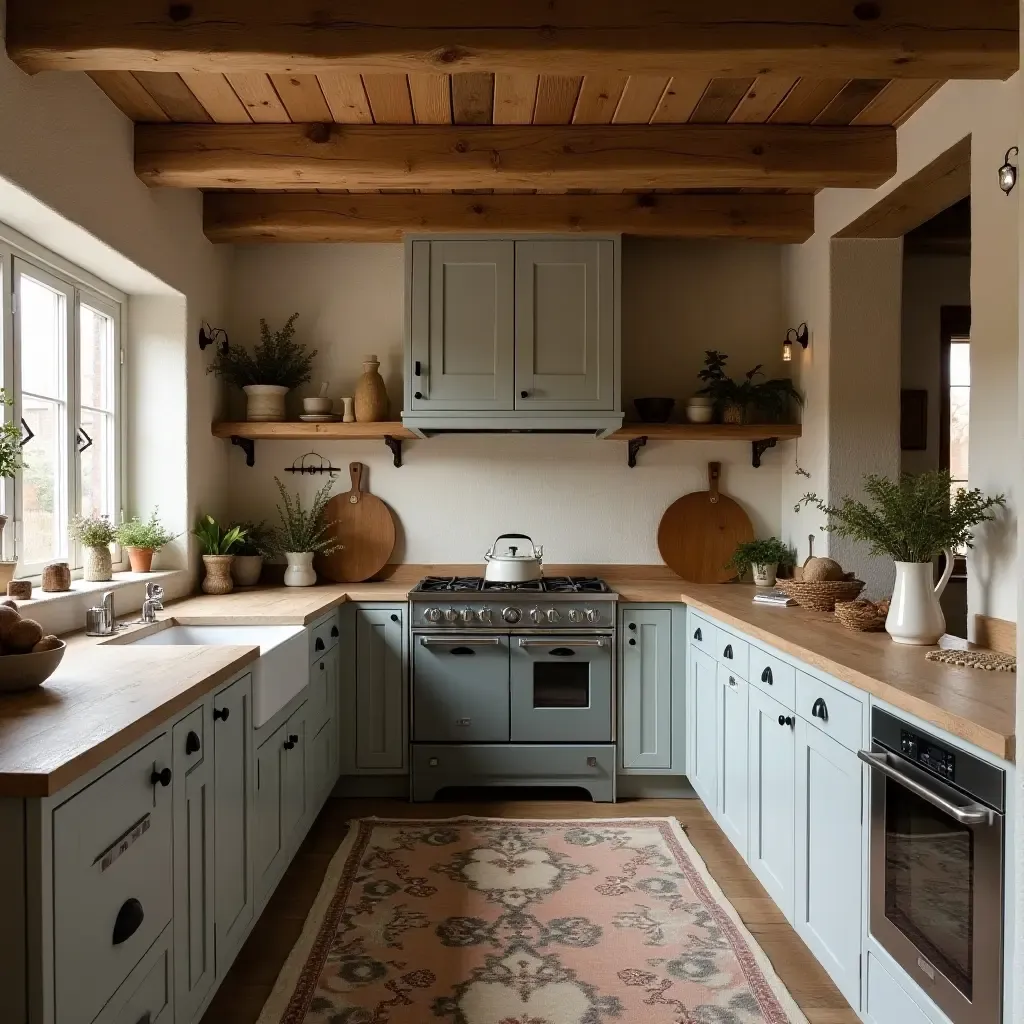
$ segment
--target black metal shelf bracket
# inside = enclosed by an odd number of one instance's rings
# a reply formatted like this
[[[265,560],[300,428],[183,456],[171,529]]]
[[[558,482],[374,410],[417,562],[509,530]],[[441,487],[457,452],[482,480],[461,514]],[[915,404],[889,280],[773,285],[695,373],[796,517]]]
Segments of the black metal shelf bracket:
[[[393,457],[393,463],[396,468],[402,467],[402,441],[391,435],[385,435],[384,439],[385,443],[392,453]]]
[[[629,468],[636,468],[637,457],[639,450],[647,444],[648,436],[642,435],[628,440],[628,464]]]
[[[761,464],[761,457],[767,450],[776,446],[777,442],[777,437],[766,438],[752,441],[752,464],[753,468],[760,468]]]
[[[251,438],[244,438],[233,434],[230,439],[232,444],[241,448],[245,454],[246,463],[247,467],[254,467],[255,463],[255,440]]]

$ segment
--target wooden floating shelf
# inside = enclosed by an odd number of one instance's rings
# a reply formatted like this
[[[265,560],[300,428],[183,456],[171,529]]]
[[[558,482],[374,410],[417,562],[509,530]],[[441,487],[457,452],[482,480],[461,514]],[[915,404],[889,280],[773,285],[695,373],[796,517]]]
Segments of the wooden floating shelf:
[[[716,424],[672,423],[629,423],[606,436],[608,440],[628,441],[628,464],[630,468],[635,468],[638,451],[650,441],[749,441],[752,446],[752,464],[755,469],[760,467],[761,457],[768,448],[775,447],[777,441],[799,438],[802,434],[802,427],[798,424]]]
[[[416,439],[415,434],[399,422],[328,422],[308,423],[299,421],[277,422],[254,422],[243,421],[213,423],[212,430],[213,436],[229,439],[245,452],[246,464],[251,467],[255,465],[255,441],[260,440],[383,440],[392,453],[395,467],[400,467],[402,463],[402,441]]]

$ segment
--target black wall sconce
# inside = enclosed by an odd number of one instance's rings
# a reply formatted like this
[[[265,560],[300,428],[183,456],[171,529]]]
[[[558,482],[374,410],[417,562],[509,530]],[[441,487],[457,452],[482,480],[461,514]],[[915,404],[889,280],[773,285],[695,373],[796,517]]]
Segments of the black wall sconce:
[[[207,322],[202,321],[199,331],[199,346],[202,351],[219,340],[219,347],[221,352],[227,352],[229,343],[227,332],[221,328],[212,328]]]
[[[808,326],[805,322],[800,324],[797,328],[790,328],[787,332],[783,344],[782,360],[786,362],[791,362],[793,357],[792,353],[794,341],[799,344],[805,351],[809,344],[809,331]]]
[[[998,181],[1000,189],[1007,195],[1012,191],[1016,184],[1018,171],[1015,163],[1011,161],[1011,157],[1015,159],[1018,156],[1019,150],[1017,146],[1012,146],[1007,151],[1004,158],[1004,162],[1000,167],[998,171]]]

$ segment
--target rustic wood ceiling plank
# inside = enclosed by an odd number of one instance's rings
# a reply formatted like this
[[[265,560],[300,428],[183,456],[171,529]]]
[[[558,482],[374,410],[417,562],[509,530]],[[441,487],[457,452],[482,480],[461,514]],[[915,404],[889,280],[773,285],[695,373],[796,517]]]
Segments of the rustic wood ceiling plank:
[[[494,106],[494,75],[487,73],[465,73],[452,75],[452,112],[454,124],[463,125],[486,125],[492,123]]]
[[[451,93],[451,80],[449,76],[421,73],[408,75],[409,88],[415,122],[419,124],[451,124],[453,120]]]
[[[251,118],[243,103],[239,99],[223,74],[202,74],[183,72],[181,78],[215,123],[249,123]]]
[[[495,75],[494,94],[493,124],[530,124],[532,121],[539,81],[539,76],[535,74],[505,74],[499,73]]]
[[[814,120],[813,124],[838,126],[847,125],[874,99],[881,93],[887,84],[887,80],[871,79],[858,79],[849,82],[819,115]]]
[[[727,122],[752,85],[754,80],[751,76],[747,78],[717,78],[712,80],[693,113],[690,119],[693,123],[722,124]]]
[[[88,75],[102,91],[134,122],[148,122],[157,123],[169,121],[168,115],[131,72],[111,71],[93,71]]]
[[[359,75],[341,74],[334,72],[325,72],[318,75],[319,83],[333,120],[338,123],[369,124],[374,122],[362,79]]]
[[[707,76],[696,74],[682,74],[673,77],[666,88],[651,119],[651,123],[684,123],[690,120],[711,82]]]
[[[1019,67],[1017,0],[899,0],[854,4],[846,0],[777,0],[766,13],[763,0],[720,0],[715,4],[668,4],[660,0],[592,0],[585,4],[555,4],[548,0],[522,0],[514,4],[471,4],[463,0],[323,0],[297,9],[294,4],[225,0],[170,5],[164,0],[8,0],[6,41],[9,54],[23,69],[204,71],[314,73],[332,69],[364,73],[457,72],[610,73],[670,75],[681,68],[713,77],[740,78],[765,73],[816,75],[823,66],[840,78],[1006,78]]]
[[[734,238],[796,243],[806,240],[813,231],[813,197],[780,195],[713,195],[702,193],[671,195],[494,195],[488,196],[351,193],[346,195],[210,192],[204,198],[204,226],[208,237],[214,242],[286,242],[399,241],[405,231],[457,232],[461,231],[610,232],[680,238]]]
[[[412,124],[414,120],[407,76],[403,74],[366,74],[362,76],[365,90],[375,123],[391,125]]]
[[[658,107],[671,79],[663,76],[631,75],[627,81],[612,120],[617,124],[648,124]]]
[[[134,72],[135,77],[165,112],[172,121],[194,123],[212,122],[210,115],[177,73],[145,72]]]
[[[806,77],[799,80],[793,87],[783,101],[768,119],[769,123],[778,124],[811,124],[835,98],[848,82],[844,79],[827,79]]]
[[[308,74],[271,74],[270,79],[292,121],[297,123],[333,120],[332,116],[316,76]]]
[[[268,76],[264,74],[237,74],[227,73],[226,78],[254,122],[263,123],[282,123],[290,120],[286,111]]]
[[[893,125],[898,124],[923,103],[942,83],[937,81],[919,80],[892,80],[850,122],[856,125]]]
[[[780,105],[797,82],[796,78],[792,76],[767,74],[757,76],[729,118],[731,123],[764,123]]]
[[[621,74],[589,74],[584,78],[573,114],[573,123],[582,124],[607,124],[611,121],[625,86],[628,76]]]
[[[541,74],[539,80],[533,123],[538,124],[551,125],[568,124],[572,121],[583,80],[581,76],[570,76]]]

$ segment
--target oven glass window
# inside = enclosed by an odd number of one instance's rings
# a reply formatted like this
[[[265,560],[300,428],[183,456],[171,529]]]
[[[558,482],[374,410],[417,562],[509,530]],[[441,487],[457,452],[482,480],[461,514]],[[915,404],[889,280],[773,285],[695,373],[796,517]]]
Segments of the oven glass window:
[[[973,917],[975,873],[973,832],[892,780],[886,780],[885,865],[885,915],[920,951],[926,958],[968,998],[972,998],[973,970]]]
[[[590,664],[586,662],[551,662],[539,661],[533,667],[533,708],[538,709],[553,709],[560,708],[575,709],[588,708],[590,704]]]

